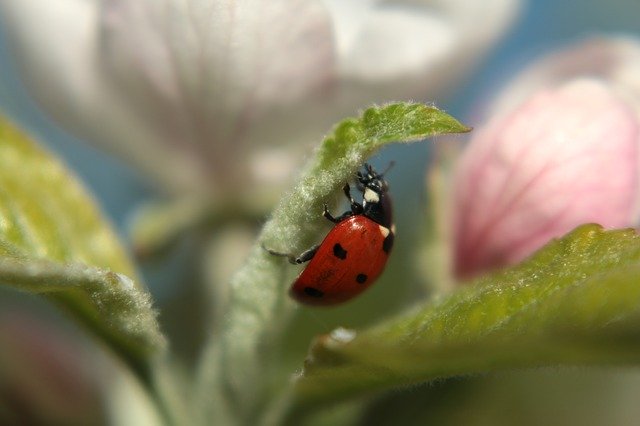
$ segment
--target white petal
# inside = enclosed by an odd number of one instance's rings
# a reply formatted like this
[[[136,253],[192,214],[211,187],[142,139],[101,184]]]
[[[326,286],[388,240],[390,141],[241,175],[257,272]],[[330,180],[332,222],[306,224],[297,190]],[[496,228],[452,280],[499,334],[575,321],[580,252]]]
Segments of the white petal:
[[[241,181],[244,174],[242,158],[251,144],[263,137],[274,117],[290,111],[286,108],[304,98],[321,94],[333,72],[331,30],[324,8],[317,3],[304,0],[277,0],[265,2],[259,0],[225,1],[180,0],[101,1],[59,0],[51,3],[34,0],[5,0],[0,8],[27,84],[42,105],[74,133],[92,142],[105,145],[163,179],[166,187],[191,188],[215,181],[222,187]]]
[[[355,80],[359,85],[370,83],[363,91],[377,90],[392,97],[402,93],[408,96],[433,96],[466,72],[470,67],[510,25],[520,9],[521,3],[517,0],[494,0],[487,2],[418,0],[411,2],[407,1],[355,0],[347,2],[340,0],[325,0],[335,23],[338,52],[338,67],[345,78]],[[385,82],[393,87],[385,87]]]
[[[451,53],[456,35],[453,29],[440,16],[408,7],[397,7],[377,8],[374,2],[347,2],[336,0],[326,0],[334,12],[339,58],[339,69],[345,78],[355,77],[373,81],[387,79],[394,79],[441,61],[443,56]]]

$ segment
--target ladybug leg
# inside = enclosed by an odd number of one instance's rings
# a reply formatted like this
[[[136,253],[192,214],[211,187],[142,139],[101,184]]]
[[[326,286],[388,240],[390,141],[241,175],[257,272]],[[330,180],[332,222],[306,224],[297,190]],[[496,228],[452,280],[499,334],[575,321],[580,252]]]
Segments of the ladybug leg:
[[[351,195],[350,191],[350,187],[348,183],[343,186],[343,191],[345,195],[348,199],[350,203],[351,210],[344,213],[338,217],[334,217],[328,210],[326,203],[324,205],[324,211],[323,213],[324,217],[334,223],[338,223],[347,218],[351,216],[361,214],[363,211],[363,205],[355,201]]]
[[[320,246],[320,244],[314,246],[300,254],[297,258],[295,258],[293,263],[298,264],[300,264],[306,262],[310,260],[314,257]]]
[[[324,209],[323,216],[330,221],[334,223],[338,223],[347,218],[353,215],[352,211],[348,211],[337,217],[334,217],[328,210],[326,203],[324,205]]]
[[[363,185],[362,181],[365,177],[359,170],[356,174],[357,178],[355,182],[358,191],[363,192],[365,188],[364,183]]]
[[[363,210],[363,205],[355,201],[351,195],[350,191],[350,187],[348,183],[343,186],[343,191],[345,195],[348,199],[350,203],[351,211],[352,215],[355,215],[362,214]]]
[[[267,247],[263,244],[261,244],[262,248],[270,254],[275,256],[288,258],[289,262],[295,264],[295,258],[292,254],[286,253],[278,252]]]
[[[298,256],[297,257],[289,253],[284,253],[273,250],[268,248],[262,243],[262,248],[272,255],[280,257],[286,257],[290,263],[295,264],[300,264],[308,261],[312,259],[317,251],[320,245],[319,244],[305,251]]]

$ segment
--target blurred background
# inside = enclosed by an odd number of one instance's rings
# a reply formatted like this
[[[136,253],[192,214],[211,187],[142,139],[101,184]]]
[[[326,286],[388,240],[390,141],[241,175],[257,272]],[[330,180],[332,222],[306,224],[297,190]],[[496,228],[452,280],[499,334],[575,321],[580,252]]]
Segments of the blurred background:
[[[462,81],[454,91],[438,99],[424,99],[451,113],[455,117],[465,120],[486,96],[491,96],[497,85],[538,56],[557,48],[591,35],[602,33],[640,35],[640,24],[638,20],[640,5],[636,0],[613,0],[606,3],[594,0],[571,0],[560,2],[542,0],[525,2],[524,8],[513,26],[473,71],[469,78]],[[25,90],[8,48],[5,34],[0,31],[0,106],[5,114],[12,116],[40,136],[40,140],[52,150],[58,153],[92,191],[123,236],[127,234],[127,226],[131,213],[142,201],[155,197],[153,184],[122,162],[68,135],[45,116]],[[416,156],[413,151],[424,151],[424,146],[406,146],[396,152],[385,153],[385,157],[403,157],[397,161],[409,161]],[[418,155],[421,161],[426,164],[425,155]],[[399,187],[394,189],[395,194],[403,189]],[[467,120],[468,125],[478,124]]]
[[[396,417],[386,418],[386,414],[406,410],[410,406],[419,407],[406,418],[414,417],[414,424],[431,421],[435,424],[476,424],[541,424],[565,424],[571,418],[573,424],[637,424],[640,414],[636,398],[640,385],[640,373],[634,370],[589,372],[572,370],[546,369],[542,371],[486,378],[457,379],[379,397],[362,418],[362,424],[395,424]],[[527,1],[515,22],[505,35],[454,89],[436,98],[413,100],[431,102],[471,126],[479,126],[474,120],[486,100],[495,93],[500,85],[537,57],[585,37],[600,34],[630,34],[640,38],[640,0],[577,0],[555,1]],[[124,162],[68,134],[45,115],[23,86],[18,68],[13,60],[4,32],[0,30],[0,109],[32,132],[38,140],[60,156],[87,186],[125,241],[130,241],[132,218],[138,208],[150,201],[165,197],[153,181]],[[181,284],[189,274],[194,274],[191,252],[196,249],[193,242],[176,250],[159,262],[144,263],[142,269],[146,282],[163,313],[162,319],[178,316],[190,307]],[[312,326],[292,332],[298,337],[287,354],[295,365],[306,349],[311,334],[327,330],[346,321],[353,326],[369,324],[403,304],[414,295],[415,290],[407,289],[405,295],[387,304],[386,292],[375,294],[354,308],[343,308],[331,313],[302,313],[303,322]],[[373,161],[381,166],[394,159],[397,169],[389,176],[399,206],[416,206],[416,198],[425,203],[424,176],[431,151],[429,143],[386,148]],[[47,311],[46,317],[58,319],[64,328],[75,328],[45,306],[26,297],[3,291],[0,295],[0,312],[10,306]],[[419,219],[407,208],[400,208],[398,221],[406,231]],[[194,357],[196,348],[185,341],[183,345],[186,359]],[[179,337],[181,327],[168,321],[164,326]],[[187,304],[181,308],[174,302],[181,299]],[[91,399],[86,405],[92,407],[97,403]]]

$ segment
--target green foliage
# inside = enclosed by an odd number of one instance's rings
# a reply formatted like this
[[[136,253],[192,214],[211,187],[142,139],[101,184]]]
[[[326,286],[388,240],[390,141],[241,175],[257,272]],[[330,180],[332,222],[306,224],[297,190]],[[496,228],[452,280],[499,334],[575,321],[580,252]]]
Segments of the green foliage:
[[[39,148],[22,133],[3,119],[0,123],[0,283],[22,291],[44,295],[58,304],[95,335],[104,341],[131,366],[139,372],[147,368],[151,356],[165,346],[148,293],[135,277],[135,271],[122,247],[107,222],[100,214],[93,201],[73,176],[53,157]]]
[[[605,231],[596,225],[583,225],[563,238],[555,240],[520,265],[479,278],[474,282],[363,332],[341,329],[315,339],[302,373],[288,389],[276,358],[284,329],[291,320],[296,305],[285,296],[294,271],[282,259],[268,255],[261,245],[280,251],[299,252],[318,237],[322,226],[321,206],[335,195],[369,156],[387,143],[417,141],[433,135],[470,130],[443,112],[425,105],[400,103],[367,109],[360,117],[343,120],[324,141],[290,193],[286,194],[265,226],[249,257],[216,301],[227,310],[216,315],[224,320],[213,329],[195,375],[195,398],[186,390],[180,395],[178,383],[167,371],[170,365],[153,356],[165,347],[148,294],[135,277],[135,271],[112,231],[77,181],[58,163],[10,125],[0,121],[0,283],[25,292],[44,295],[64,309],[125,360],[150,386],[165,420],[179,422],[192,415],[203,424],[265,424],[297,419],[324,405],[381,390],[449,377],[516,368],[562,365],[637,365],[640,359],[640,237],[632,230]],[[362,406],[355,404],[343,410],[354,418]],[[182,411],[182,398],[194,404],[186,411]]]
[[[553,241],[522,264],[484,277],[464,288],[351,338],[343,330],[318,338],[313,346],[304,370],[295,387],[297,408],[318,407],[321,403],[364,394],[380,389],[423,382],[439,378],[520,367],[555,365],[623,364],[640,362],[640,238],[634,230],[603,231],[598,225],[583,225],[561,239]]]
[[[335,127],[333,134],[325,138],[318,155],[318,169],[328,169],[335,166],[335,162],[354,160],[357,168],[375,150],[391,142],[412,142],[422,140],[435,135],[442,134],[467,132],[471,130],[444,112],[435,107],[422,104],[404,103],[397,103],[379,107],[372,107],[365,110],[359,118],[345,119]]]
[[[318,150],[291,192],[285,195],[262,232],[247,261],[220,295],[227,294],[219,304],[226,307],[202,355],[192,407],[188,410],[204,425],[214,419],[221,424],[277,423],[287,414],[291,420],[329,403],[369,394],[375,391],[430,381],[434,379],[516,368],[562,365],[637,365],[640,359],[640,237],[632,230],[605,231],[596,225],[585,225],[552,242],[518,266],[488,275],[366,331],[340,329],[316,339],[300,376],[288,390],[283,385],[275,358],[284,327],[290,322],[296,305],[285,296],[294,271],[282,259],[267,255],[261,244],[279,251],[299,252],[319,235],[322,226],[321,209],[374,151],[387,143],[417,141],[436,134],[470,130],[436,108],[418,104],[395,104],[367,109],[361,116],[340,122]],[[153,356],[165,347],[148,294],[135,278],[135,272],[119,242],[88,196],[66,169],[4,121],[0,125],[0,283],[30,293],[44,295],[64,309],[144,376],[155,367],[168,368]],[[182,397],[160,390],[159,403],[165,419],[185,419],[188,414],[176,415]],[[166,374],[165,388],[178,389]]]
[[[376,150],[392,142],[415,142],[440,134],[467,132],[471,130],[444,112],[434,107],[421,104],[405,103],[397,103],[365,110],[359,118],[345,119],[335,127],[332,133],[327,136],[304,172],[295,188],[284,197],[263,230],[261,240],[272,247],[297,252],[306,247],[310,241],[316,238],[324,222],[321,217],[322,207],[346,182],[353,181],[355,173]]]

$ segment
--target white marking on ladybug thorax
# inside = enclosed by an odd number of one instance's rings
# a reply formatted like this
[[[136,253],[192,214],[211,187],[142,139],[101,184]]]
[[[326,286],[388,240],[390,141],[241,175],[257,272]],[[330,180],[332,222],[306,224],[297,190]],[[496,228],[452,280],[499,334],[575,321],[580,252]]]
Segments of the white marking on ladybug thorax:
[[[369,188],[365,188],[364,195],[363,193],[364,200],[368,203],[377,203],[380,201],[379,194],[373,190]]]
[[[381,225],[379,225],[379,229],[384,239],[385,238],[390,234],[390,232],[389,228],[387,228]]]

